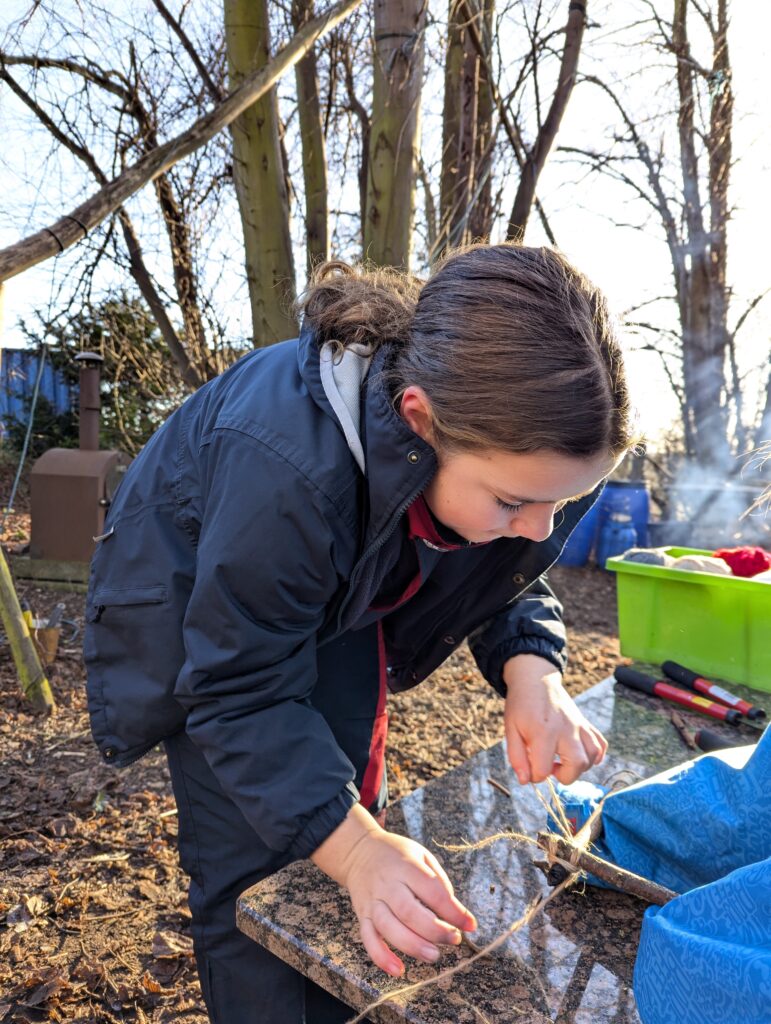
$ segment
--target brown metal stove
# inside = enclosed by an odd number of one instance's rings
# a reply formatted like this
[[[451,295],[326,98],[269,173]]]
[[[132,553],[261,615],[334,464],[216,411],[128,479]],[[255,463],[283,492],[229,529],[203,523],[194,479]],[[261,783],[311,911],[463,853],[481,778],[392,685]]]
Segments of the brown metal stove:
[[[80,364],[79,449],[52,448],[45,452],[35,463],[31,471],[31,527],[30,556],[34,559],[69,562],[89,562],[95,546],[95,538],[103,533],[106,512],[130,461],[129,457],[121,451],[99,449],[100,397],[100,367],[103,357],[91,352],[84,352],[75,357]]]

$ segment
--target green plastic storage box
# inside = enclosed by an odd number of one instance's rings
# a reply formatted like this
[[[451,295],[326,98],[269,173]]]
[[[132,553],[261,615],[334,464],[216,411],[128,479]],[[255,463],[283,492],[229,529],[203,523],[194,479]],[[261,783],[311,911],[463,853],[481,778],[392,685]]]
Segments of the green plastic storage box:
[[[620,556],[607,559],[606,568],[616,573],[620,646],[623,656],[658,664],[668,659],[678,662],[699,673],[771,692],[771,584],[732,576],[723,576],[623,561]],[[708,555],[712,552],[697,549],[673,547],[664,549],[673,557],[692,554]]]

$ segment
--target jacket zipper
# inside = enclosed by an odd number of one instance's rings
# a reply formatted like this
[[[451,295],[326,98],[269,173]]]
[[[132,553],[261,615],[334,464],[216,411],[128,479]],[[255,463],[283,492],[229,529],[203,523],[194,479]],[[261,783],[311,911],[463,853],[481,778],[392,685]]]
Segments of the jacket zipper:
[[[350,602],[354,593],[356,583],[361,573],[363,565],[385,544],[395,531],[402,517],[423,491],[419,489],[399,507],[392,520],[391,526],[380,535],[358,562],[350,578],[348,592],[338,611],[337,622],[337,631],[340,632],[343,614]]]

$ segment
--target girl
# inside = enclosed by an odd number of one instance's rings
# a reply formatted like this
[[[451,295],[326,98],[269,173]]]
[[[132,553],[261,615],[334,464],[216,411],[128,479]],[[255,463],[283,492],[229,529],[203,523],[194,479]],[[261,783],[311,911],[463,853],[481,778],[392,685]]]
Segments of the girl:
[[[606,741],[576,708],[560,684],[565,642],[559,604],[542,577],[633,440],[621,357],[602,295],[556,251],[505,244],[473,247],[448,256],[425,284],[396,272],[356,270],[336,261],[319,267],[299,308],[305,317],[300,338],[250,353],[187,400],[147,444],[118,491],[93,562],[87,613],[86,657],[92,730],[106,761],[125,766],[163,739],[179,811],[179,858],[188,875],[196,955],[206,1005],[213,1024],[313,1024],[345,1020],[351,1013],[235,929],[235,900],[247,887],[295,859],[308,857],[350,891],[365,948],[375,964],[395,976],[404,970],[395,949],[430,962],[475,924],[433,854],[377,823],[385,804],[386,692],[406,689],[428,676],[467,636],[481,672],[503,696],[508,757],[521,783],[542,781],[550,773],[567,783],[604,757]]]

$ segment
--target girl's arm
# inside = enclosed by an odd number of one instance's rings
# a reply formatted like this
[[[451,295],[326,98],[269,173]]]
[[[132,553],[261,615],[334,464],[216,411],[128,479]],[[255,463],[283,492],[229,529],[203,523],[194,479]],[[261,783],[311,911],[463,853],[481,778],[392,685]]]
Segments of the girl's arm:
[[[520,783],[540,782],[553,775],[564,784],[570,784],[593,765],[601,763],[609,746],[604,737],[584,716],[562,685],[561,675],[550,662],[535,655],[523,654],[509,659],[503,667],[503,677],[507,688],[504,717],[508,758]]]
[[[482,673],[505,698],[505,727],[509,759],[521,783],[543,781],[550,773],[565,784],[572,782],[591,766],[601,762],[607,749],[607,742],[600,732],[588,722],[562,686],[561,676],[566,664],[566,633],[562,618],[562,607],[545,578],[541,576],[519,597],[469,637],[469,645]]]
[[[413,840],[384,831],[366,810],[357,804],[351,810],[345,820],[310,857],[317,866],[349,891],[354,909],[359,919],[362,941],[373,962],[392,976],[402,976],[405,964],[389,949],[389,943],[408,955],[433,963],[440,956],[439,943],[458,945],[461,941],[460,929],[473,931],[478,927],[474,917],[455,897],[449,879],[434,856]]]
[[[537,579],[515,600],[508,604],[469,636],[468,643],[481,673],[502,696],[506,696],[507,688],[503,673],[504,665],[513,657],[525,654],[535,655],[550,663],[551,667],[561,673],[566,668],[566,632],[562,617],[562,606],[543,575]]]
[[[338,545],[333,529],[339,517],[331,503],[298,469],[256,438],[237,430],[219,428],[201,454],[203,495],[195,581],[184,621],[185,660],[174,693],[188,712],[186,731],[205,756],[222,787],[266,845],[290,861],[308,856],[344,819],[357,798],[354,767],[340,749],[329,726],[310,700],[317,679],[316,637],[345,568],[338,564]]]

